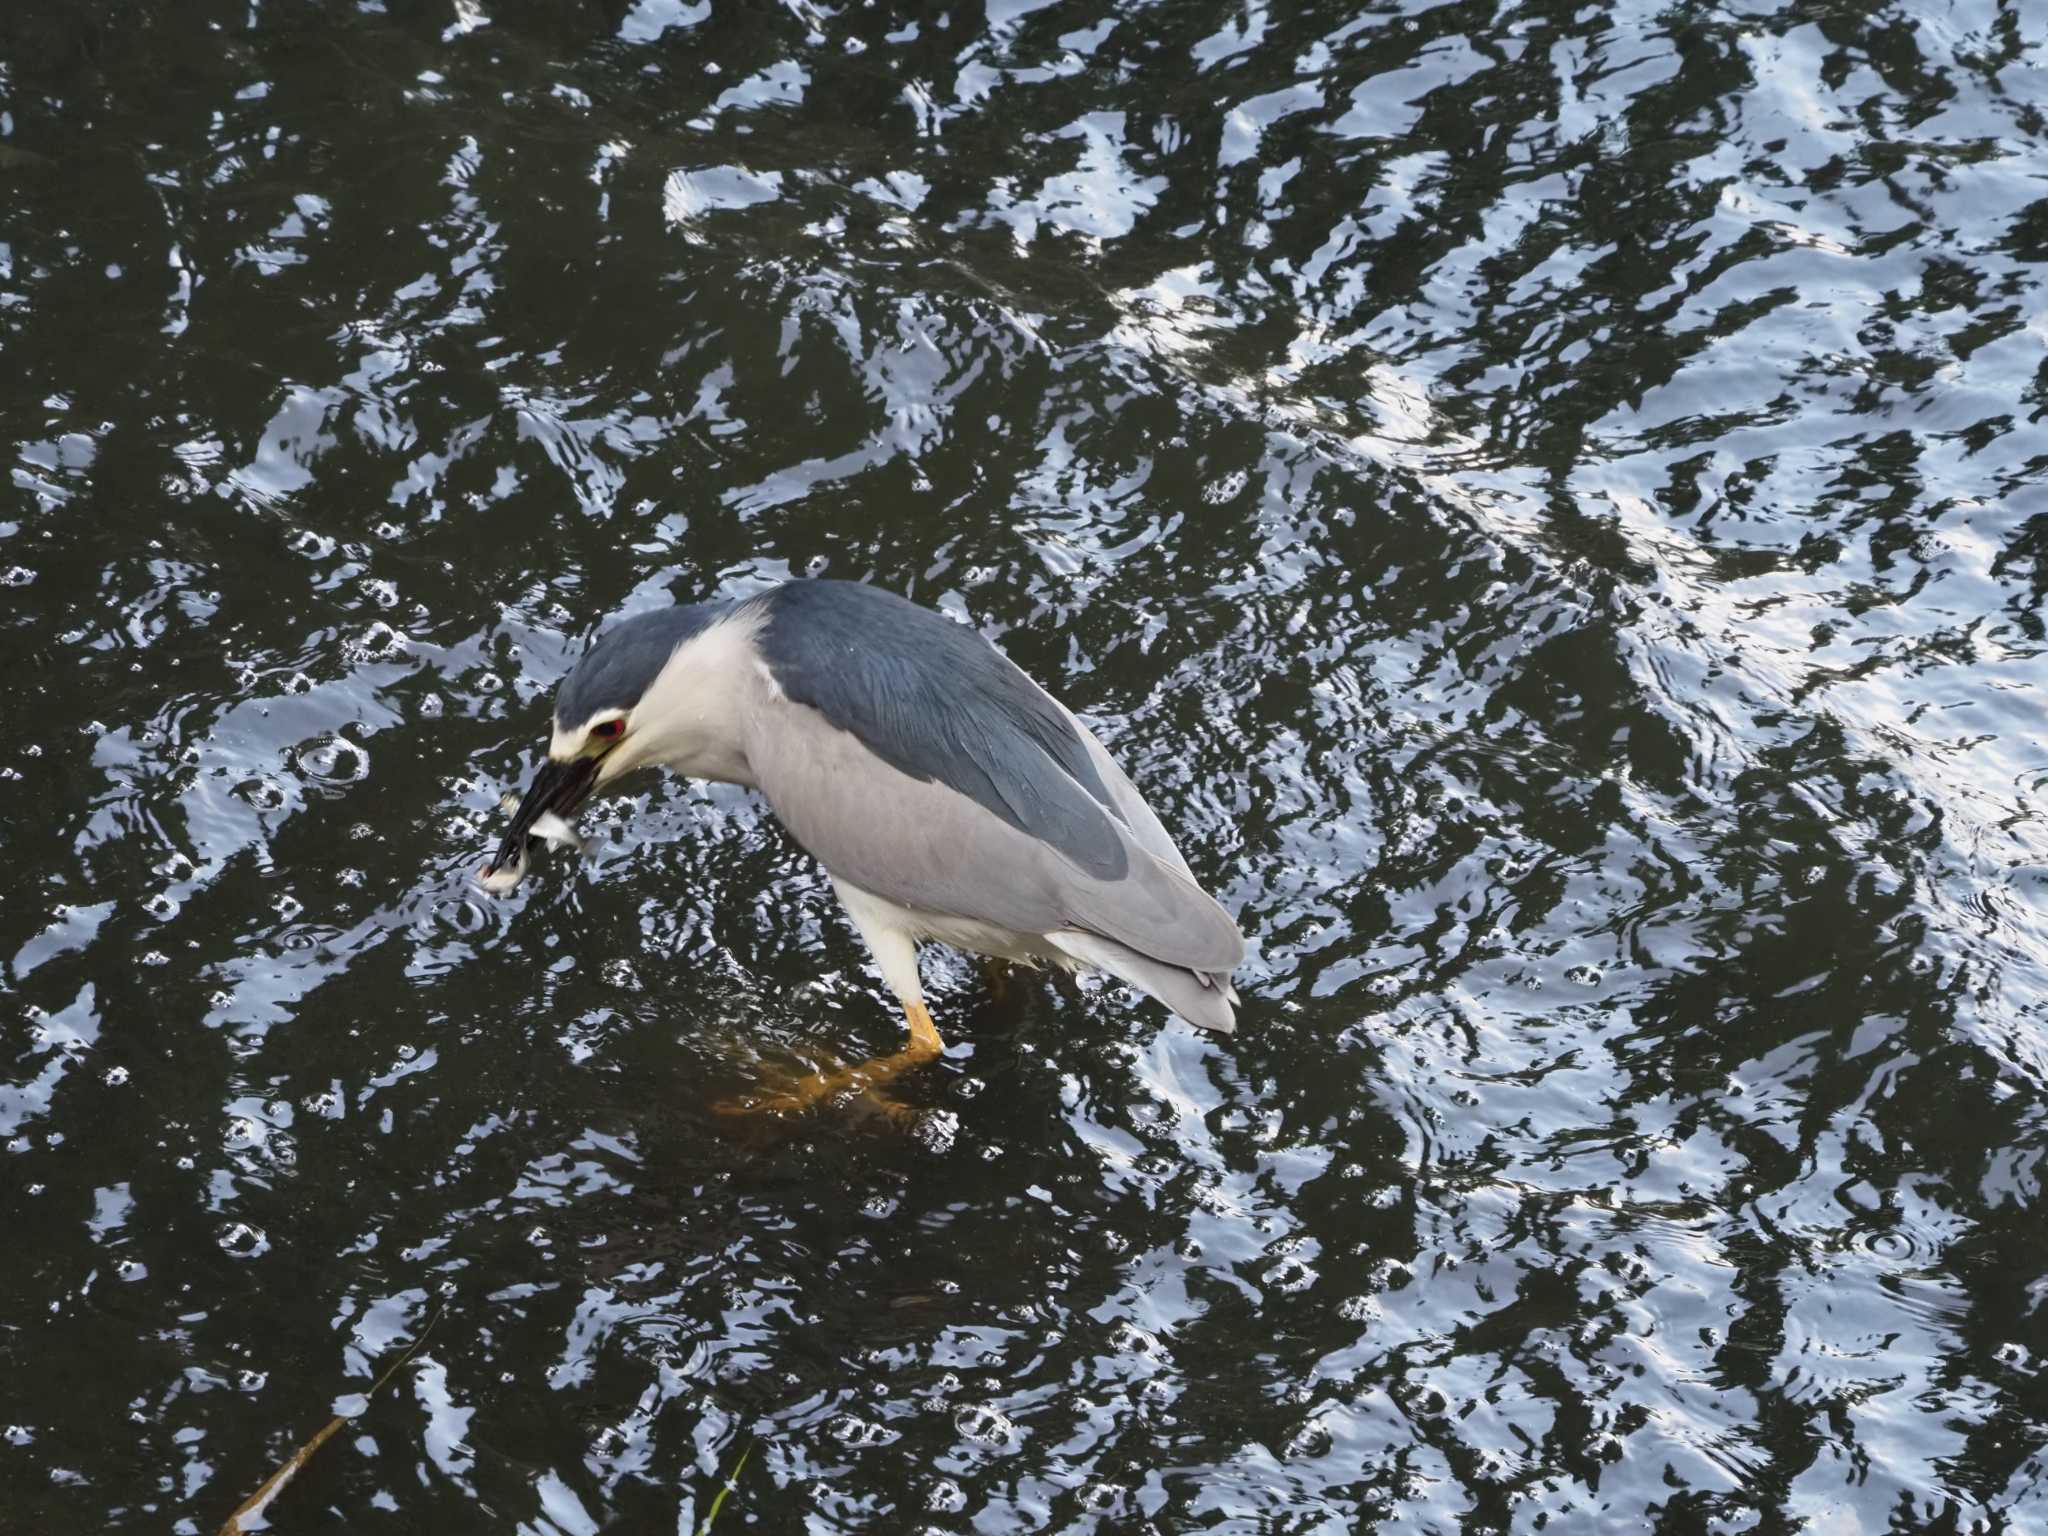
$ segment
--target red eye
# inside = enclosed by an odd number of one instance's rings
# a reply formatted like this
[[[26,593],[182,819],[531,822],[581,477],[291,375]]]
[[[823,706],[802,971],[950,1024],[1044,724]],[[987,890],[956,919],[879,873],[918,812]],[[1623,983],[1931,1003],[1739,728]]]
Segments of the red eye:
[[[593,727],[593,734],[601,738],[610,739],[618,737],[624,729],[623,721],[616,719],[611,719],[600,723]]]

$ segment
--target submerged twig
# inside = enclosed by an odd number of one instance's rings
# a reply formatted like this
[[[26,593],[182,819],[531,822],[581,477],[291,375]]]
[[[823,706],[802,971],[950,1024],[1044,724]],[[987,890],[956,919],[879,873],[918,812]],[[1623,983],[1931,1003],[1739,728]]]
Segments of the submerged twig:
[[[243,1536],[249,1528],[247,1522],[260,1518],[270,1502],[299,1472],[322,1445],[355,1416],[336,1415],[301,1447],[232,1514],[221,1529],[220,1536]],[[422,1329],[419,1335],[375,1381],[365,1395],[365,1412],[371,1398],[412,1358],[440,1318],[438,1311]]]

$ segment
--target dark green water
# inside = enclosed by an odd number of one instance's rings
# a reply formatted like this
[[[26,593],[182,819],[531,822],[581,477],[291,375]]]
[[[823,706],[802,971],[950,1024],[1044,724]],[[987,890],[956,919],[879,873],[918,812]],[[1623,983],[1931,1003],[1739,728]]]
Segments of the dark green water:
[[[2046,1531],[2048,1028],[2048,10],[2007,0],[1885,6],[963,4],[949,10],[761,3],[14,4],[0,8],[0,863],[0,1529],[209,1532],[429,1324],[420,1352],[271,1506],[277,1530],[692,1531],[749,1444],[717,1531]],[[927,965],[950,1056],[913,1082],[914,1133],[842,1115],[740,1127],[709,1112],[777,1051],[891,1049],[899,1022],[822,877],[748,796],[656,780],[587,814],[595,855],[492,902],[470,884],[543,732],[546,695],[602,615],[818,571],[881,582],[969,619],[1097,724],[1256,945],[1237,1039],[1205,1038],[1117,988],[990,990],[954,956]]]

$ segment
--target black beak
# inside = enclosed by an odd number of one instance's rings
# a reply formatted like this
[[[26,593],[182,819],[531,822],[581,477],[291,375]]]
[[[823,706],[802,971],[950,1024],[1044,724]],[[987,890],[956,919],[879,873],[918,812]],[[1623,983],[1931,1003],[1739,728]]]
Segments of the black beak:
[[[594,786],[599,761],[598,757],[581,757],[567,763],[547,759],[537,771],[486,873],[509,865],[529,851],[529,828],[542,814],[551,811],[567,820],[588,796]]]

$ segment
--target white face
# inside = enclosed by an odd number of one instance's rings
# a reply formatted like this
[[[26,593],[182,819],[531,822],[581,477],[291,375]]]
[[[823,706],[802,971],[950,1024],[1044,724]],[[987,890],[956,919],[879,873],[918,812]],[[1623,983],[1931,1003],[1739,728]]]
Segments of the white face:
[[[548,755],[561,764],[597,758],[596,785],[602,787],[640,768],[663,765],[688,776],[745,784],[753,782],[744,754],[746,685],[757,665],[747,647],[751,630],[732,623],[719,623],[677,648],[639,698],[626,709],[604,709],[577,723],[555,722]]]
[[[630,712],[611,710],[601,712],[578,725],[566,729],[558,722],[553,725],[548,755],[554,761],[566,763],[589,757],[603,758],[598,775],[599,783],[617,775],[612,761],[617,751],[632,735]]]

